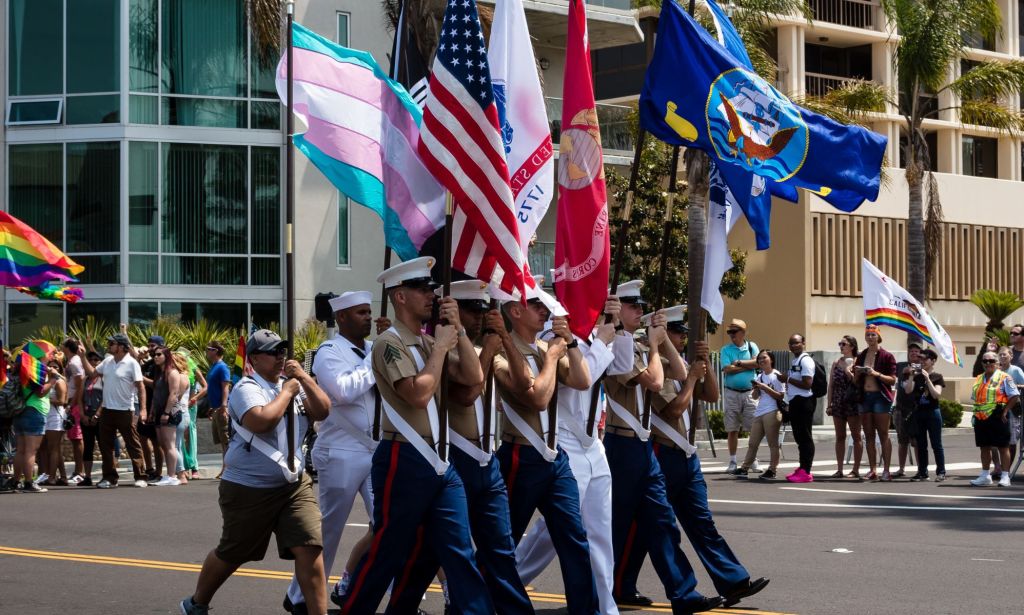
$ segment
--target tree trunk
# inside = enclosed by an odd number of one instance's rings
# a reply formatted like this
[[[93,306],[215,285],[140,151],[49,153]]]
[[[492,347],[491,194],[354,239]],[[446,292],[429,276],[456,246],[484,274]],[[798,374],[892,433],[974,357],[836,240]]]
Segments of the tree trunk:
[[[909,190],[909,205],[907,229],[907,267],[908,271],[907,290],[919,301],[924,304],[927,300],[926,259],[923,206],[923,168],[914,155],[910,153],[906,174]],[[910,334],[907,341],[921,341],[917,336]]]
[[[707,202],[709,186],[709,159],[705,153],[692,147],[685,152],[685,160],[689,190],[687,212],[688,227],[687,260],[687,290],[689,335],[688,360],[693,361],[693,343],[706,340],[706,313],[701,306],[704,266],[707,237]]]

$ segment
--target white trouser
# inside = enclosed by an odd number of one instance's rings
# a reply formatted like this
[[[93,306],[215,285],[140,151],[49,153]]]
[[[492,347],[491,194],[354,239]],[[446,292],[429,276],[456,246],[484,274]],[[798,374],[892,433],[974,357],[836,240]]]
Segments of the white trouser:
[[[610,471],[602,441],[598,440],[587,450],[571,432],[561,428],[558,438],[559,445],[567,453],[571,469],[578,483],[583,524],[588,538],[591,562],[602,615],[618,615],[618,610],[612,593],[614,565],[611,511],[612,507]],[[540,517],[519,544],[516,551],[517,567],[524,585],[533,581],[557,557],[544,518]]]
[[[313,464],[317,472],[319,490],[318,497],[322,518],[321,523],[325,574],[329,577],[340,543],[341,538],[357,494],[361,494],[368,517],[372,520],[372,494],[370,476],[373,453],[368,451],[354,451],[314,447],[312,454]],[[294,575],[286,594],[293,603],[305,602],[301,589]]]

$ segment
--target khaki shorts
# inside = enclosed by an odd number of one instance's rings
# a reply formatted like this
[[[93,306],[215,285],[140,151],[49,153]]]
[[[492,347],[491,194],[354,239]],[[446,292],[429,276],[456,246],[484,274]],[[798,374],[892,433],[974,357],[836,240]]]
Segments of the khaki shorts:
[[[213,440],[215,444],[219,444],[223,447],[227,447],[230,441],[229,424],[230,420],[227,416],[214,409],[210,409],[211,415],[213,417],[211,421]]]
[[[726,388],[723,395],[724,419],[725,430],[729,432],[750,431],[756,406],[756,402],[752,399],[752,391],[737,391]]]
[[[239,565],[252,561],[261,561],[265,555],[272,533],[276,538],[279,556],[286,560],[294,559],[291,548],[306,546],[322,547],[321,526],[321,517],[310,477],[304,474],[298,482],[281,487],[264,489],[248,487],[223,480],[219,487],[219,502],[223,519],[222,536],[215,552],[220,559],[231,564]]]

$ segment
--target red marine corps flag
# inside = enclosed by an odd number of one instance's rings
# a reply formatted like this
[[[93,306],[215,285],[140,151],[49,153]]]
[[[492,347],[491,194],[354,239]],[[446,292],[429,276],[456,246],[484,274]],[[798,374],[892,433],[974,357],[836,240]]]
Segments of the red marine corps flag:
[[[570,0],[566,60],[563,87],[563,103],[558,171],[559,192],[556,233],[554,282],[557,297],[570,313],[570,328],[575,335],[587,340],[602,310],[607,294],[610,257],[610,247],[603,157],[592,83],[585,6],[583,0]]]

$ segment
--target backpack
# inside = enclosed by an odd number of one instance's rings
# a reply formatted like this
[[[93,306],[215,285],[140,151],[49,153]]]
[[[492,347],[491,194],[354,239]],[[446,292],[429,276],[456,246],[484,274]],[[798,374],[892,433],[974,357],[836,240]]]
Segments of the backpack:
[[[827,374],[823,365],[811,357],[815,367],[811,388],[813,397],[819,398],[827,396],[828,386]],[[809,353],[804,353],[799,357],[801,358],[805,355],[810,357]]]
[[[25,407],[25,400],[20,383],[19,378],[15,377],[9,377],[7,381],[0,389],[0,418],[10,419],[22,413]]]

